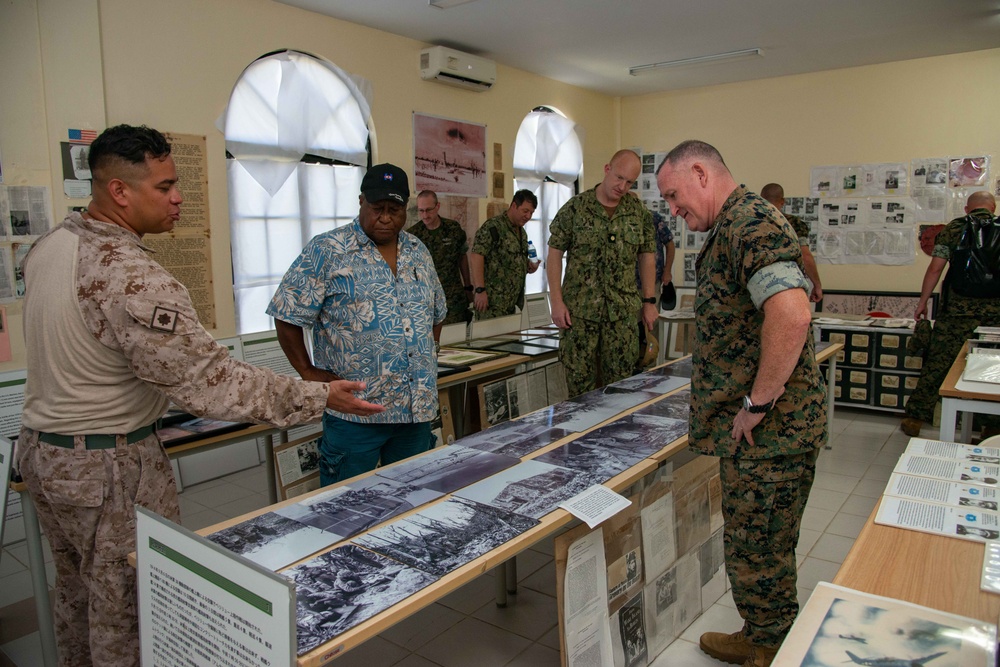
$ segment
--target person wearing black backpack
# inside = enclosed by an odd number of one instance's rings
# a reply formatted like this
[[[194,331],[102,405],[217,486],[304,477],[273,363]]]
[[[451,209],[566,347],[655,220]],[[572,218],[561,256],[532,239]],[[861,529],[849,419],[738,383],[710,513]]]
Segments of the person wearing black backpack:
[[[931,260],[924,277],[919,301],[913,317],[918,321],[927,317],[927,302],[938,283],[945,266],[949,266],[942,290],[942,305],[935,321],[928,350],[917,385],[906,403],[901,429],[907,435],[918,436],[923,423],[932,421],[940,387],[966,340],[973,336],[977,326],[1000,326],[1000,221],[995,217],[996,203],[993,195],[984,190],[969,196],[965,210],[968,215],[951,221],[936,238]],[[983,438],[1000,433],[1000,418],[983,416],[981,424]]]

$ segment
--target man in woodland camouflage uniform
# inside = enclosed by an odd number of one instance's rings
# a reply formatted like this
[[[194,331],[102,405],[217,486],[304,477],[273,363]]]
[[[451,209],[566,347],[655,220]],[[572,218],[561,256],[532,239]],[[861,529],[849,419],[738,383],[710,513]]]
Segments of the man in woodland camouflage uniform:
[[[699,645],[711,656],[730,663],[756,667],[769,665],[798,612],[795,549],[802,515],[813,480],[817,453],[825,438],[826,415],[823,383],[814,355],[807,290],[798,241],[789,223],[770,204],[736,183],[716,149],[701,141],[685,141],[671,151],[657,170],[658,188],[674,214],[684,217],[691,231],[710,232],[697,259],[696,336],[693,363],[689,440],[694,451],[720,458],[726,568],[744,628],[730,635],[712,632],[703,634]]]
[[[537,198],[529,189],[516,192],[506,212],[485,221],[476,233],[470,257],[471,276],[474,289],[474,307],[482,319],[515,314],[515,307],[523,307],[526,274],[535,272],[539,266],[528,261],[528,237],[523,228],[531,218],[537,206]]]
[[[923,422],[932,422],[941,385],[965,342],[974,335],[974,330],[979,326],[1000,326],[1000,299],[966,297],[948,290],[948,280],[946,276],[942,306],[934,322],[929,349],[917,384],[905,407],[905,415],[900,428],[909,436],[919,436]],[[923,279],[921,293],[913,318],[919,320],[927,317],[927,303],[961,238],[967,220],[964,216],[951,221],[936,237],[931,260]],[[982,190],[969,196],[965,210],[968,215],[984,221],[991,221],[996,208],[995,196]],[[1000,419],[993,416],[980,416],[983,438],[1000,433]]]
[[[425,189],[417,195],[417,209],[420,221],[413,225],[407,230],[421,241],[429,250],[441,285],[445,293],[448,312],[443,324],[466,322],[469,318],[469,294],[472,290],[467,254],[468,244],[466,233],[458,222],[439,215],[440,205],[436,193]]]
[[[172,468],[152,426],[172,402],[196,414],[224,420],[264,422],[283,427],[318,420],[327,406],[369,415],[383,408],[357,400],[351,392],[365,388],[361,382],[303,382],[237,361],[201,327],[186,289],[144,251],[141,236],[169,231],[179,218],[182,199],[169,142],[155,129],[122,125],[106,130],[92,143],[89,158],[93,179],[93,199],[85,213],[73,213],[35,244],[24,261],[25,290],[24,325],[27,359],[26,397],[18,446],[19,465],[52,550],[56,570],[55,620],[60,665],[138,666],[139,650],[135,572],[125,558],[135,547],[135,503],[175,521],[180,517]]]
[[[549,248],[546,267],[554,322],[563,332],[558,356],[565,367],[569,395],[574,396],[632,375],[638,356],[638,331],[635,318],[639,311],[647,330],[651,330],[657,319],[655,272],[655,234],[651,214],[637,197],[626,196],[640,173],[641,161],[633,151],[623,150],[617,152],[604,168],[604,178],[596,187],[573,197],[560,209],[550,226]],[[637,259],[640,264],[642,300],[636,288],[634,275]],[[568,252],[566,278],[562,283],[562,256]]]
[[[809,239],[810,229],[808,224],[798,216],[783,213],[783,208],[785,204],[784,192],[782,186],[776,183],[769,183],[762,188],[760,195],[777,208],[791,224],[798,238],[802,255],[802,261],[805,274],[812,284],[812,288],[810,292],[810,301],[817,302],[822,300],[823,292],[816,262],[809,247]]]

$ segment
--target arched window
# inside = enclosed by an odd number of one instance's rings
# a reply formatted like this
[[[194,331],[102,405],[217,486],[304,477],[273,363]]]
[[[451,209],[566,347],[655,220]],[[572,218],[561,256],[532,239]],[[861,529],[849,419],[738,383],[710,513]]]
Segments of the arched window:
[[[516,137],[513,162],[515,190],[528,189],[534,192],[540,201],[535,214],[525,227],[541,258],[547,257],[549,225],[561,206],[578,191],[578,182],[583,166],[581,143],[577,134],[575,124],[554,108],[541,106],[532,110],[522,122]],[[526,294],[547,291],[545,271],[541,269],[526,278]]]
[[[328,61],[297,51],[287,50],[264,55],[245,69],[233,89],[225,118],[234,292],[237,334],[273,329],[273,320],[264,312],[283,274],[305,245],[316,234],[347,224],[356,216],[361,180],[370,161],[369,131],[370,105],[360,83]]]

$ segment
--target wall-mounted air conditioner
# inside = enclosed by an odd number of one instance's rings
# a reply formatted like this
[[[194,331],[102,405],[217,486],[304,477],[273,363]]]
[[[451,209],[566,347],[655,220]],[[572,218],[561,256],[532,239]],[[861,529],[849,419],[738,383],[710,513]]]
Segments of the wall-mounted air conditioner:
[[[420,56],[420,70],[422,79],[436,81],[476,91],[488,90],[496,82],[496,65],[494,61],[441,46],[436,46],[422,50]]]

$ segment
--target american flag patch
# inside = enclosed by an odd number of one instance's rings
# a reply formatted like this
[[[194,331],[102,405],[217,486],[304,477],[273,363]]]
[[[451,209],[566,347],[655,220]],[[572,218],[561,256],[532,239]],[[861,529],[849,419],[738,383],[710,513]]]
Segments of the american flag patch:
[[[97,131],[93,130],[69,129],[68,132],[69,144],[76,144],[89,145],[96,139],[98,135]]]

